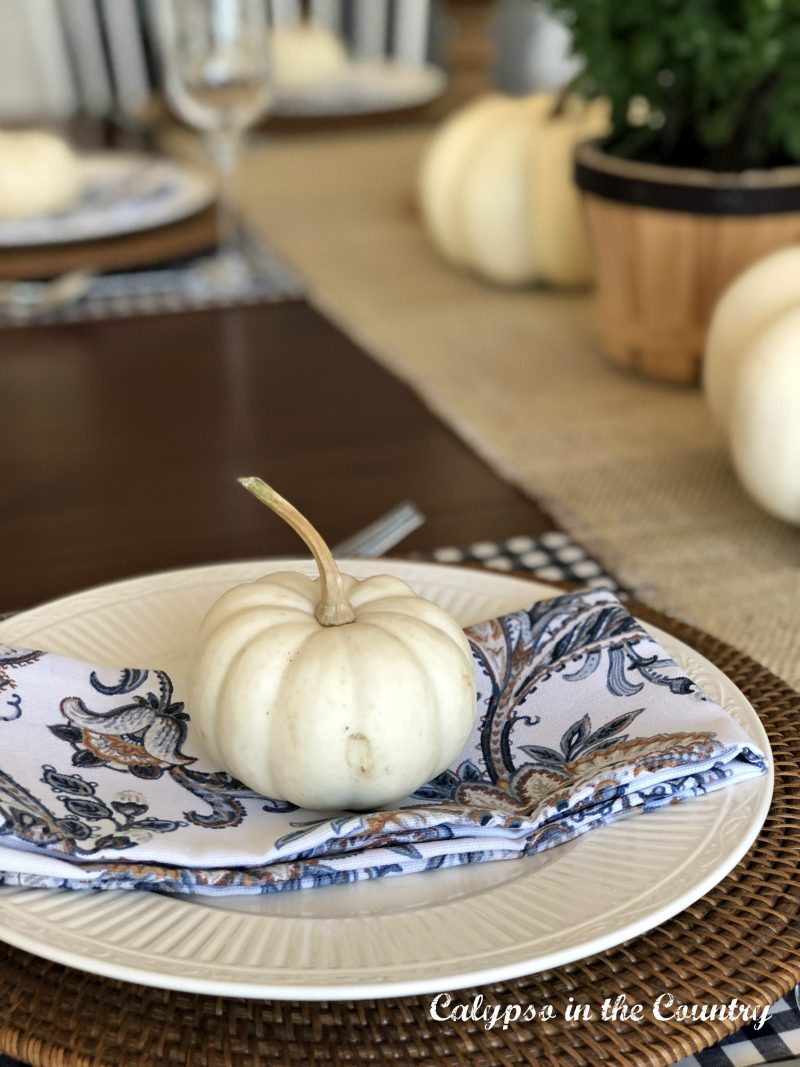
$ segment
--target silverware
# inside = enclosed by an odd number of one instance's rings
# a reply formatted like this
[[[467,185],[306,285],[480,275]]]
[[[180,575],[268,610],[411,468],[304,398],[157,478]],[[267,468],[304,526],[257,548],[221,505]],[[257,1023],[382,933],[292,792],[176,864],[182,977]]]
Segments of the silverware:
[[[347,557],[375,558],[383,555],[425,522],[425,517],[412,501],[404,501],[366,527],[334,547],[333,555],[340,558]]]
[[[0,283],[0,313],[21,320],[40,317],[49,312],[66,307],[78,301],[89,290],[96,273],[86,270],[73,270],[47,281],[12,281]]]

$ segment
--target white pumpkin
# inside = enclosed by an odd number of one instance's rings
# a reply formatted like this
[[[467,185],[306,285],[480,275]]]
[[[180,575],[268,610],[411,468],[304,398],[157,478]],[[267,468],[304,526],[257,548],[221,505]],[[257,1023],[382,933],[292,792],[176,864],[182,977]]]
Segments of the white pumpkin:
[[[396,802],[448,767],[462,751],[476,716],[476,696],[470,648],[463,631],[447,612],[415,594],[404,582],[384,574],[360,580],[341,574],[321,537],[292,506],[258,479],[248,478],[241,483],[295,528],[315,556],[321,576],[316,580],[295,572],[274,573],[225,593],[205,617],[191,661],[189,711],[211,759],[257,792],[313,809],[367,809]]]
[[[32,130],[0,131],[0,218],[11,219],[44,216],[62,211],[73,205],[81,195],[83,184],[79,163],[73,151],[63,139],[47,132]]]
[[[310,20],[291,25],[275,27],[270,36],[270,58],[272,83],[278,92],[297,92],[325,85],[340,78],[349,67],[350,61],[342,38],[327,28]]]
[[[708,403],[722,429],[729,429],[737,380],[742,365],[755,342],[768,326],[788,310],[800,302],[800,246],[794,245],[768,255],[745,270],[724,292],[717,303],[709,327],[703,365],[703,384]],[[800,411],[794,417],[800,421]]]
[[[518,285],[538,281],[567,286],[584,284],[591,279],[590,260],[579,198],[572,179],[573,153],[576,143],[602,135],[608,131],[608,108],[605,101],[586,102],[579,97],[544,93],[518,99],[493,93],[475,100],[448,120],[437,133],[423,160],[419,182],[419,199],[423,219],[434,244],[450,262],[500,284]]]
[[[728,428],[734,465],[742,484],[758,503],[774,516],[793,523],[800,523],[800,298],[793,307],[774,318],[741,354],[730,401]]]

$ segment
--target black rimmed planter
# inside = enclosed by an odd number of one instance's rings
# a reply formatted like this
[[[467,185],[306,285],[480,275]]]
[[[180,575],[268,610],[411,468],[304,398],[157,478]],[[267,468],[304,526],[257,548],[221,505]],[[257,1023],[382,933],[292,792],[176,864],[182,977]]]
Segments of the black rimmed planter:
[[[603,151],[599,143],[580,145],[575,158],[575,179],[582,193],[591,238],[596,276],[595,302],[597,323],[605,351],[613,361],[670,382],[697,383],[709,319],[719,295],[744,268],[767,253],[800,240],[800,166],[736,173],[720,173],[662,166],[617,158]]]

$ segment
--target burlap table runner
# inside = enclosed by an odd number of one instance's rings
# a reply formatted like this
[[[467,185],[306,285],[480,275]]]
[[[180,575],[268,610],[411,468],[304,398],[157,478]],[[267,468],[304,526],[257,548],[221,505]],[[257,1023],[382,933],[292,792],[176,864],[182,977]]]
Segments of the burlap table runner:
[[[390,370],[411,385],[430,407],[500,473],[535,498],[642,597],[741,648],[799,687],[800,679],[800,531],[767,517],[738,487],[724,444],[699,391],[659,385],[608,365],[599,356],[586,295],[496,289],[450,270],[430,249],[417,217],[414,202],[416,169],[430,131],[417,128],[271,142],[254,148],[242,175],[243,200],[254,220],[307,281],[312,300]]]

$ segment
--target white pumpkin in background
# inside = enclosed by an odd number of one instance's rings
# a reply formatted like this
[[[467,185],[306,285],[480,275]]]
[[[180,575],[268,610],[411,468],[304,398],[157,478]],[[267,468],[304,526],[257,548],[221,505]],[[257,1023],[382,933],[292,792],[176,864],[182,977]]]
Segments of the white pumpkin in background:
[[[296,529],[316,559],[321,577],[315,580],[296,572],[280,572],[232,589],[213,605],[203,623],[189,669],[189,711],[210,758],[258,793],[314,809],[368,809],[396,802],[447,768],[460,754],[476,719],[476,694],[470,647],[460,626],[445,610],[419,596],[395,576],[379,575],[360,580],[341,574],[322,538],[291,505],[258,479],[242,479],[241,483]]]
[[[703,364],[703,386],[710,407],[720,426],[727,430],[730,424],[734,389],[740,367],[759,335],[782,314],[800,302],[800,245],[793,245],[768,255],[745,270],[730,285],[718,300],[709,326]]]
[[[744,488],[766,511],[786,521],[800,524],[800,246],[794,245],[772,253],[748,268],[731,284],[718,301],[710,324],[703,369],[703,383],[708,403],[728,439],[735,469]]]
[[[312,21],[303,21],[295,24],[275,27],[270,34],[270,73],[273,86],[279,92],[291,93],[323,86],[337,80],[348,69],[350,61],[343,41],[338,35],[326,27]]]
[[[774,516],[800,525],[800,298],[793,306],[770,321],[745,350],[734,382],[728,426],[734,465],[742,484],[758,503]]]
[[[512,285],[540,282],[568,286],[585,285],[591,278],[590,259],[579,197],[572,178],[574,148],[577,143],[604,135],[608,130],[608,108],[605,101],[588,102],[574,95],[543,93],[517,99],[494,93],[478,99],[448,119],[437,133],[423,160],[419,182],[419,199],[423,220],[435,245],[450,263],[497,283]]]
[[[0,219],[16,219],[51,215],[69,209],[79,198],[84,187],[79,163],[75,154],[63,139],[47,132],[35,130],[0,131]]]

